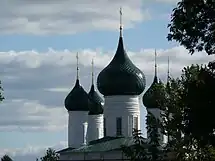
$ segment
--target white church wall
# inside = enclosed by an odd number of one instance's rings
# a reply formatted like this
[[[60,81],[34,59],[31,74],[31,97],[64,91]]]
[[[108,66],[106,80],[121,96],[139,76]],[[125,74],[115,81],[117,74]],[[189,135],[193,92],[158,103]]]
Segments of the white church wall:
[[[86,143],[87,125],[88,115],[88,111],[71,111],[67,112],[69,113],[68,130],[68,146],[73,148],[77,148],[81,146],[85,143]]]
[[[103,138],[104,135],[103,124],[104,126],[103,121],[103,114],[98,114],[100,115],[88,115],[88,122],[87,137],[87,142],[98,139]]]
[[[121,117],[122,119],[122,135],[128,137],[132,136],[132,130],[134,122],[134,117],[138,117],[138,129],[140,129],[140,113],[139,96],[127,95],[123,95],[125,96],[106,96],[105,98],[104,115],[106,122],[106,135],[109,136],[116,136],[116,121],[117,117]]]

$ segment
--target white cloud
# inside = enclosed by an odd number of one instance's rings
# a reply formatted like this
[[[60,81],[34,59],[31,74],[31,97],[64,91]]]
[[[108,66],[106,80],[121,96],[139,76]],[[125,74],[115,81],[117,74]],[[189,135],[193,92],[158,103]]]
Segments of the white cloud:
[[[46,106],[39,103],[35,100],[17,99],[10,99],[10,97],[7,101],[7,98],[1,106],[0,123],[0,131],[19,131],[23,132],[35,130],[33,131],[41,131],[48,130],[50,131],[64,129],[66,125],[67,117],[66,112],[63,108],[52,105],[50,108],[47,104]]]
[[[52,148],[57,151],[66,147],[67,146],[67,142],[66,141],[62,141],[54,145],[44,146],[37,146],[31,147],[33,146],[28,146],[24,148],[6,149],[0,149],[0,157],[1,157],[6,154],[10,156],[13,160],[18,161],[35,161],[37,157],[38,159],[43,156],[44,156],[46,149],[51,148]]]
[[[13,0],[8,1],[0,1],[0,33],[15,34],[13,33],[24,34],[63,34],[74,33],[82,31],[91,30],[115,30],[118,28],[119,20],[119,7],[122,6],[123,8],[123,22],[126,27],[132,27],[134,24],[150,18],[149,10],[142,10],[142,0],[75,0],[61,0],[60,3],[56,0],[48,1],[43,1],[39,0],[35,1],[19,0],[20,1]]]
[[[0,52],[0,69],[4,69],[1,72],[1,78],[4,89],[5,101],[0,106],[0,131],[20,131],[24,132],[31,131],[58,131],[64,129],[67,125],[67,113],[63,103],[65,97],[74,85],[76,73],[75,60],[76,51],[70,51],[66,50],[60,51],[50,49],[46,52],[28,51],[17,52],[13,51],[4,52]],[[158,68],[159,76],[162,80],[166,80],[167,64],[167,57],[170,56],[170,65],[171,75],[175,76],[179,76],[183,67],[194,63],[206,63],[209,61],[214,59],[214,56],[208,56],[204,53],[197,53],[192,56],[182,47],[175,47],[167,50],[159,49],[157,50],[158,56]],[[95,60],[95,70],[96,74],[109,63],[115,51],[106,52],[102,51],[86,50],[84,49],[79,51],[80,57],[80,75],[81,83],[88,92],[90,85],[90,67],[92,56]],[[154,73],[154,49],[143,49],[138,52],[128,51],[128,53],[132,61],[145,73],[147,81],[147,87],[151,84]],[[28,147],[24,149],[0,149],[1,155],[7,153],[11,155],[19,161],[24,160],[33,161],[37,157],[42,156],[44,152],[44,146],[40,147]],[[61,148],[66,147],[66,143],[61,146]]]
[[[154,0],[157,2],[170,3],[176,4],[176,3],[180,1],[181,0]]]
[[[18,52],[12,51],[0,53],[0,65],[2,82],[4,89],[5,101],[1,103],[0,116],[0,131],[10,130],[14,131],[22,129],[23,131],[40,130],[57,130],[64,129],[67,125],[67,113],[64,107],[64,99],[68,93],[73,87],[75,80],[76,73],[75,69],[76,59],[75,60],[76,51],[70,51],[66,50],[60,51],[49,49],[47,52],[27,51]],[[158,56],[158,71],[161,79],[166,80],[167,64],[167,57],[170,56],[170,68],[172,76],[179,76],[180,73],[183,66],[193,63],[205,63],[213,59],[204,53],[197,53],[193,56],[189,55],[183,47],[175,47],[167,50],[159,49],[157,50]],[[81,83],[87,92],[90,87],[90,70],[91,60],[94,56],[95,61],[96,75],[105,66],[108,64],[113,56],[114,51],[110,52],[98,52],[91,50],[83,50],[78,52],[80,53],[80,71]],[[129,51],[128,53],[132,61],[145,73],[147,81],[147,86],[149,86],[152,80],[154,73],[154,49],[146,49],[138,52]]]

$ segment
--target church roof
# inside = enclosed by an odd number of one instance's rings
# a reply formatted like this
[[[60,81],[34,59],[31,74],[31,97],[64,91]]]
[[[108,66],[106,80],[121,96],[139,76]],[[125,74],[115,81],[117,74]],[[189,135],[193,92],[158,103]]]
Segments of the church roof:
[[[134,140],[130,137],[104,137],[104,138],[93,141],[95,142],[85,146],[83,146],[79,148],[71,150],[70,152],[103,152],[115,150],[120,150],[122,146],[130,146],[134,145]]]
[[[113,58],[109,64],[99,73],[97,80],[97,85],[98,89],[104,96],[119,95],[139,95],[144,91],[146,82],[145,80],[145,76],[142,71],[135,66],[129,58],[124,48],[122,35],[120,30],[120,35],[117,50]]]
[[[89,105],[88,94],[87,93],[80,84],[79,81],[79,79],[77,79],[74,87],[71,91],[67,96],[64,103],[65,104],[65,108],[69,111],[89,111]]]

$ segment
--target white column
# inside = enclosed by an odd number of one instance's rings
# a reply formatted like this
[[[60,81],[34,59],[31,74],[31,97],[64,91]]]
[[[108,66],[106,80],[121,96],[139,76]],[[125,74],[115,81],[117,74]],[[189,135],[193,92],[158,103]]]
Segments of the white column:
[[[107,136],[116,136],[116,121],[117,117],[121,117],[122,119],[122,135],[126,137],[131,137],[132,135],[132,131],[133,125],[131,121],[129,120],[134,116],[138,116],[138,120],[140,119],[140,113],[139,96],[127,95],[125,96],[107,96],[105,97],[104,116],[106,119],[106,132]],[[138,127],[140,130],[140,122],[138,121],[139,123]]]
[[[73,148],[77,148],[83,145],[85,141],[84,142],[84,137],[87,137],[85,136],[84,136],[86,132],[85,131],[86,126],[87,122],[88,111],[71,111],[67,112],[69,113],[68,130],[68,146]]]
[[[84,123],[83,124],[84,131],[83,136],[83,142],[84,140],[83,145],[86,145],[87,141],[87,135],[88,123],[86,122]]]
[[[88,115],[88,126],[87,139],[88,143],[90,141],[99,139],[104,137],[104,133],[103,128],[104,130],[103,114],[98,114],[100,115]]]

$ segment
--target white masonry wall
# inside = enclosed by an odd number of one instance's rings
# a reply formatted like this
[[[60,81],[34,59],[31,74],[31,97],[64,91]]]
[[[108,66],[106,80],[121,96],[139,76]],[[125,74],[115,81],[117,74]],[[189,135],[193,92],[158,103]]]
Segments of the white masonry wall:
[[[162,121],[161,114],[161,110],[157,108],[149,108],[151,109],[146,109],[151,113],[155,116],[155,117],[161,121]],[[162,144],[164,140],[164,136],[161,132],[161,129],[159,129],[160,141]],[[147,133],[147,138],[149,138],[149,133]]]
[[[87,142],[98,139],[103,138],[104,135],[103,124],[104,126],[103,121],[103,114],[98,114],[100,115],[88,115],[88,122],[87,137]]]
[[[69,111],[68,130],[68,146],[73,148],[77,148],[81,146],[86,143],[87,125],[88,115],[88,111]]]
[[[106,121],[106,136],[116,136],[116,118],[118,117],[122,117],[122,135],[126,137],[128,137],[132,136],[133,124],[133,117],[138,117],[138,129],[140,129],[140,113],[139,96],[127,95],[123,95],[125,96],[106,96],[105,98],[104,113],[104,117]]]

